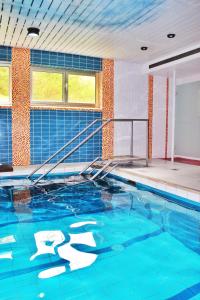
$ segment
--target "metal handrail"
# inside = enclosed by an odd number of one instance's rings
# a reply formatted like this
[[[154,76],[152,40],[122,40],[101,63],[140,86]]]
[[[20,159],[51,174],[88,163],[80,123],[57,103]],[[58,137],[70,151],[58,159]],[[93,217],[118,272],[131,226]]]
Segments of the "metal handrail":
[[[100,157],[96,157],[93,161],[88,164],[80,173],[79,171],[79,175],[81,175],[87,170],[98,160],[100,160]]]
[[[34,185],[47,175],[61,163],[74,153],[77,150],[90,139],[98,132],[104,127],[108,124],[112,122],[132,122],[131,142],[132,144],[133,142],[133,123],[134,121],[138,121],[147,122],[147,141],[148,141],[148,119],[122,119],[124,118],[118,119],[113,119],[115,118],[111,119],[97,119],[95,120],[91,123],[84,129],[72,139],[61,148],[40,166],[33,171],[28,177],[29,178],[36,172],[40,169],[54,157],[63,150],[74,141],[81,135],[89,128],[97,122],[100,121],[102,122],[101,126],[100,126],[81,142],[76,146],[62,158],[43,174],[34,182]],[[148,156],[148,142],[147,142],[146,157],[147,160]],[[131,144],[131,149],[133,148]]]
[[[91,180],[93,180],[101,173],[110,165],[112,161],[111,160],[107,160],[109,161],[99,170],[92,176]]]
[[[86,138],[76,146],[61,159],[47,171],[38,178],[34,183],[34,185],[47,175],[61,163],[70,156],[84,144],[98,132],[106,125],[112,121],[110,119],[106,121],[94,131]],[[104,120],[101,121],[104,122]]]
[[[120,163],[117,163],[115,164],[104,174],[99,178],[102,179],[103,179],[115,169],[119,164]]]
[[[62,151],[68,146],[72,143],[78,138],[92,126],[99,121],[102,121],[102,119],[96,119],[93,121],[86,127],[73,138],[62,147],[46,160],[43,164],[38,167],[27,177],[28,179],[44,166],[58,154]]]

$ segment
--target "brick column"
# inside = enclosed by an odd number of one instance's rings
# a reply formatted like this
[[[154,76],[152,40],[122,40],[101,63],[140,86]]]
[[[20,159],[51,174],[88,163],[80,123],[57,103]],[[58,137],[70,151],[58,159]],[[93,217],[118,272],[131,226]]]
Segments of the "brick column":
[[[30,50],[28,49],[17,48],[13,48],[12,51],[12,140],[13,162],[13,166],[26,166],[30,164]]]
[[[103,119],[113,118],[114,116],[114,61],[110,59],[104,59],[103,62],[103,71],[102,92],[102,96],[103,100],[102,107],[102,115]],[[108,124],[110,125],[105,126],[102,131],[102,155],[103,159],[107,159],[112,157],[113,155],[113,150],[114,132],[114,128],[113,124]]]
[[[149,145],[149,154],[148,152],[149,159],[152,159],[152,135],[153,117],[153,76],[151,75],[149,75],[148,80],[148,110],[149,128],[149,133],[148,131],[149,139],[148,141]]]

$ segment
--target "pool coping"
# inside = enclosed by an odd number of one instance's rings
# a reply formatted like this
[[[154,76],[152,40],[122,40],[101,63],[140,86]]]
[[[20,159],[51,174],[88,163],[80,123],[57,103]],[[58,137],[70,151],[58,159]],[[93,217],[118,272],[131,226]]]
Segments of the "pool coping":
[[[164,180],[160,180],[156,178],[150,176],[138,174],[139,173],[134,173],[133,169],[129,170],[125,170],[121,168],[115,168],[117,169],[112,172],[112,174],[117,175],[126,179],[129,180],[137,182],[161,191],[176,195],[176,196],[183,197],[183,198],[191,200],[191,201],[200,202],[200,191],[195,189],[190,188],[177,184],[169,182]]]

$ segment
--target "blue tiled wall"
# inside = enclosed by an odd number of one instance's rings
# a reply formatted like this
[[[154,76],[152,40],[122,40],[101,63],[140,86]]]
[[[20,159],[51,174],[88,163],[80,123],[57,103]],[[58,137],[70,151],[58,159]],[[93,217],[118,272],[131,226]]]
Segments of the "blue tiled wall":
[[[91,122],[97,118],[101,118],[102,117],[100,112],[81,111],[47,110],[31,110],[31,164],[39,164],[43,162],[51,155],[55,152],[84,128]],[[66,162],[85,162],[93,160],[96,156],[101,156],[102,148],[102,136],[101,132],[100,132],[84,145],[69,158]],[[92,132],[98,125],[94,126],[83,135],[75,142],[68,147],[66,151],[70,150],[87,136],[87,134]],[[51,161],[53,162],[58,161],[59,158],[63,157],[64,151]]]
[[[31,63],[32,65],[53,67],[69,69],[84,70],[97,71],[101,71],[102,69],[102,59],[93,57],[78,55],[61,53],[45,51],[37,50],[31,50]]]
[[[101,118],[101,112],[81,111],[77,111],[73,110],[69,111],[59,110],[31,110],[31,164],[37,164],[41,163],[45,160],[79,132],[92,121],[97,118]],[[102,70],[102,59],[98,58],[78,55],[35,50],[31,50],[31,64],[34,65],[39,66],[69,69],[86,70],[98,72]],[[12,114],[11,109],[0,109],[0,163],[12,163]],[[84,145],[66,161],[69,162],[77,162],[92,161],[96,156],[101,156],[102,148],[102,135],[100,131],[99,133]],[[10,62],[12,58],[12,47],[0,46],[0,61],[5,61]],[[94,129],[93,127],[77,141],[67,148],[67,152],[78,143]],[[56,157],[52,162],[57,161],[65,152]]]
[[[88,124],[93,120],[97,118],[101,118],[101,113],[97,112],[81,111],[44,110],[31,110],[31,164],[38,164],[44,161],[78,133]],[[97,71],[97,72],[102,70],[102,59],[92,57],[70,54],[36,50],[31,50],[31,64],[37,66],[70,69],[84,70]],[[100,132],[86,144],[83,146],[66,161],[69,162],[78,162],[91,161],[97,156],[101,156],[102,140],[101,142],[102,136]],[[86,134],[66,149],[70,150],[87,135]],[[65,152],[63,152],[56,157],[52,162],[54,162],[61,158]]]
[[[9,62],[11,61],[12,53],[11,47],[4,46],[0,46],[0,61],[4,61]]]
[[[0,163],[12,163],[12,114],[11,109],[0,109]]]

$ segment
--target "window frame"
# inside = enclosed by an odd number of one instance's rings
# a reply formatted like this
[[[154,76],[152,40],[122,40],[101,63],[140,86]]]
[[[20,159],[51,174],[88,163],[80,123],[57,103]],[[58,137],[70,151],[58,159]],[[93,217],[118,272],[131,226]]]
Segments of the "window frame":
[[[42,105],[47,106],[61,106],[65,105],[66,101],[64,100],[66,99],[65,86],[66,78],[65,80],[66,74],[66,73],[64,70],[55,68],[56,69],[50,68],[32,67],[31,70],[31,104],[35,105],[36,106]],[[58,102],[59,101],[47,101],[33,100],[33,72],[37,72],[52,73],[57,73],[62,74],[62,101]]]
[[[98,86],[97,85],[97,76],[96,72],[82,71],[76,71],[72,70],[74,71],[66,71],[67,77],[66,75],[66,80],[65,85],[67,85],[66,92],[66,102],[69,107],[89,107],[94,108],[98,106],[97,91]],[[75,103],[69,102],[68,93],[68,75],[75,75],[90,76],[95,78],[95,103],[89,103],[77,102]]]
[[[0,61],[0,67],[8,67],[9,73],[8,91],[8,98],[9,98],[7,103],[3,103],[1,104],[0,102],[0,106],[12,106],[12,92],[11,94],[12,90],[12,86],[11,83],[12,85],[11,74],[11,64],[8,62],[4,62]],[[1,101],[1,97],[0,99]]]
[[[97,108],[99,108],[99,76],[97,72],[91,71],[68,70],[64,69],[43,67],[32,66],[31,69],[31,105],[36,106],[50,106],[55,107],[53,106],[70,107],[74,108],[76,107]],[[33,72],[37,72],[56,73],[62,73],[63,76],[62,81],[62,102],[50,101],[41,101],[33,100]],[[76,75],[82,75],[95,77],[95,103],[86,103],[80,102],[72,103],[68,101],[68,75],[71,75],[69,74]]]

